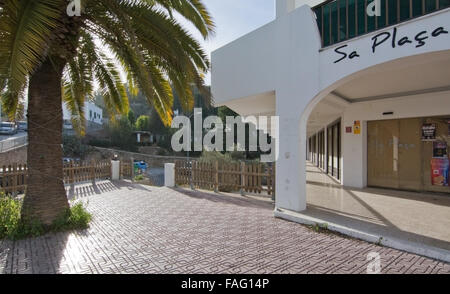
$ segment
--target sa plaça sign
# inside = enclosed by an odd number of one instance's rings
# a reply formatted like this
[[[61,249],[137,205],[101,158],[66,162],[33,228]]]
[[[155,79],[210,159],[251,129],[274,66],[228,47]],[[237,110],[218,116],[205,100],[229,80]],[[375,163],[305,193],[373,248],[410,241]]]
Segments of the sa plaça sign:
[[[388,31],[384,31],[378,34],[371,38],[371,50],[374,55],[377,49],[382,46],[389,46],[393,49],[405,46],[415,46],[415,48],[419,48],[425,46],[427,42],[432,40],[432,39],[441,37],[444,35],[450,33],[443,27],[437,27],[431,31],[423,30],[412,36],[399,34],[397,27],[392,28],[394,29]],[[338,47],[334,50],[339,58],[333,62],[336,64],[344,60],[351,60],[362,57],[361,56],[358,50],[353,50],[348,48],[348,44]]]

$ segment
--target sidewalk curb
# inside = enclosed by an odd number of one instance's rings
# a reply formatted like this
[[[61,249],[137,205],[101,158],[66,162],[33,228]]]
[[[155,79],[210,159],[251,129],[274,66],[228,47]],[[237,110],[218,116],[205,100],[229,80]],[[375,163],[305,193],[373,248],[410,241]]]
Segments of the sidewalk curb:
[[[304,215],[291,211],[279,209],[275,209],[274,216],[277,218],[286,220],[306,225],[327,224],[327,229],[331,231],[337,232],[350,237],[377,244],[399,250],[423,256],[448,263],[450,263],[450,251],[440,248],[422,244],[420,243],[373,234],[358,230],[345,226],[334,223],[332,223],[316,218]]]

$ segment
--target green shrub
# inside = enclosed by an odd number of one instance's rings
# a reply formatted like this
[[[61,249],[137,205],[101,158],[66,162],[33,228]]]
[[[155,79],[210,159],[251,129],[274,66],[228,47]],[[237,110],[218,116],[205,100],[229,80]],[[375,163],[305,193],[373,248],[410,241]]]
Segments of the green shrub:
[[[111,140],[112,145],[118,147],[123,150],[134,152],[137,151],[137,147],[136,138],[133,133],[134,131],[133,127],[130,122],[126,116],[122,116],[119,120],[115,121],[111,126],[110,132]]]
[[[143,181],[145,179],[143,175],[138,175],[133,179],[136,181]]]
[[[56,231],[63,231],[83,229],[87,229],[91,220],[92,220],[92,216],[86,209],[82,203],[78,203],[66,211],[59,217],[54,221],[51,227],[51,230]]]
[[[33,219],[25,220],[21,218],[22,201],[5,195],[4,193],[0,193],[0,239],[9,239],[13,240],[22,239],[28,237],[37,237],[51,231],[62,231],[82,229],[87,229],[92,218],[91,214],[87,211],[82,203],[78,203],[66,211],[59,217],[54,222],[51,226],[44,226],[40,221]]]
[[[64,156],[69,157],[75,157],[84,158],[91,150],[90,146],[83,144],[81,138],[74,136],[64,135],[63,138],[63,148]]]
[[[14,236],[17,234],[20,223],[20,218],[21,204],[19,200],[16,200],[11,197],[6,196],[2,193],[0,196],[0,239]]]
[[[21,214],[22,202],[9,196],[6,196],[3,192],[0,195],[0,239],[8,238],[9,239],[19,239],[31,236],[35,237],[44,234],[44,227],[39,221],[32,219],[27,221],[21,220]]]
[[[225,154],[218,152],[205,152],[207,151],[203,152],[201,156],[198,160],[199,162],[208,163],[212,163],[219,162],[220,164],[225,163],[235,163],[239,162],[237,161],[232,158],[230,153],[225,153]]]
[[[150,126],[150,118],[149,116],[141,115],[137,120],[135,124],[138,131],[150,131],[151,127]]]
[[[91,139],[89,142],[90,145],[93,146],[103,148],[111,148],[112,146],[112,145],[111,141],[102,139]]]

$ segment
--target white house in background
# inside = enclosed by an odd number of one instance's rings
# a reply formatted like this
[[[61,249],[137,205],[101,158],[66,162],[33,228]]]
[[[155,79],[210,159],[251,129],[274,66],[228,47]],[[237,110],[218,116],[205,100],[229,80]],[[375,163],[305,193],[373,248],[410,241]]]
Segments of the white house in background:
[[[92,129],[95,130],[100,128],[103,124],[103,110],[94,103],[89,101],[85,102],[84,110],[86,119],[87,129],[88,131]],[[72,130],[71,119],[71,114],[66,104],[63,102],[63,111],[64,129],[68,130]]]
[[[449,147],[441,141],[450,140],[450,0],[381,0],[381,16],[369,16],[366,11],[367,0],[337,0],[325,1],[277,0],[275,20],[212,53],[212,91],[216,104],[225,105],[242,115],[276,115],[280,117],[279,136],[279,158],[276,164],[276,215],[288,218],[290,212],[300,212],[306,209],[306,163],[308,159],[343,186],[360,188],[381,187],[393,189],[450,193],[448,165]]]

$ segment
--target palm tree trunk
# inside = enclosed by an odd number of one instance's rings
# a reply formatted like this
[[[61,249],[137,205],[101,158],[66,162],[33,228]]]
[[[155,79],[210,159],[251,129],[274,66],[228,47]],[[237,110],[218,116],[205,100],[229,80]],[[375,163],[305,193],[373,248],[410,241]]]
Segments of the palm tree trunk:
[[[22,216],[26,219],[36,219],[49,226],[61,213],[63,213],[69,206],[63,181],[62,123],[63,125],[61,82],[65,61],[57,57],[53,57],[46,60],[30,79],[28,93],[28,149],[27,153],[28,159],[28,181],[26,194],[24,200]]]

